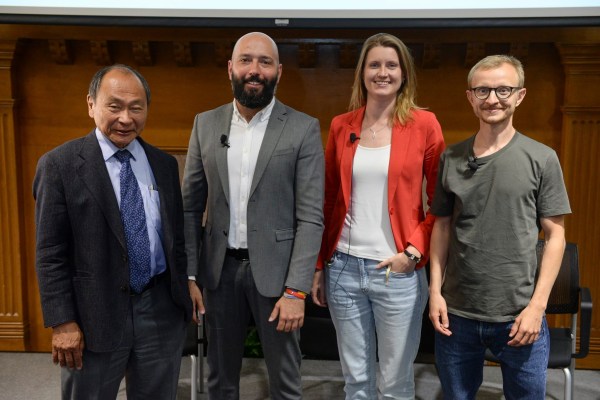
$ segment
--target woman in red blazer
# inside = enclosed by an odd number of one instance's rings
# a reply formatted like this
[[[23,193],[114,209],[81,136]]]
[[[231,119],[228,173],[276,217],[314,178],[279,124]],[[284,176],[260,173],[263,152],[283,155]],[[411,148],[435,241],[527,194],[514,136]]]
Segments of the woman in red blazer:
[[[313,300],[316,304],[329,307],[336,330],[347,399],[415,398],[413,364],[419,345],[422,315],[428,298],[427,280],[423,266],[427,261],[430,236],[435,217],[423,210],[423,184],[426,180],[427,205],[432,201],[440,156],[445,147],[440,125],[433,113],[423,110],[415,104],[416,80],[414,64],[408,48],[397,38],[382,32],[367,39],[363,46],[356,72],[349,112],[335,117],[331,124],[326,151],[325,231],[312,289]],[[379,369],[375,352],[378,347]],[[381,377],[377,383],[377,371]]]

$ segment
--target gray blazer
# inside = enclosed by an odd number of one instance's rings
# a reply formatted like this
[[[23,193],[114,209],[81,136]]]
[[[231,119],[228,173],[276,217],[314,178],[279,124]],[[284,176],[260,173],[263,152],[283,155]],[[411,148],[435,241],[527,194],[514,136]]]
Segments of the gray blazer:
[[[68,142],[44,155],[39,161],[33,185],[33,193],[36,200],[36,263],[45,327],[54,326],[76,320],[83,332],[86,346],[89,350],[101,352],[114,350],[120,342],[126,321],[129,302],[129,271],[125,238],[118,204],[95,133],[93,131],[85,137]],[[169,271],[171,292],[174,303],[182,309],[182,318],[189,320],[191,316],[191,303],[187,282],[182,206],[177,163],[174,158],[138,138],[145,151],[159,190],[163,235],[162,242]]]
[[[284,105],[276,100],[265,133],[252,182],[247,211],[248,245],[251,269],[259,292],[266,297],[279,297],[286,285],[309,293],[320,246],[323,228],[324,157],[318,120]],[[184,218],[189,275],[198,275],[199,282],[205,288],[214,289],[218,286],[226,252],[230,218],[227,149],[221,142],[221,135],[229,135],[234,104],[230,103],[196,116],[190,140],[183,181]],[[207,210],[205,228],[202,224],[204,211]]]

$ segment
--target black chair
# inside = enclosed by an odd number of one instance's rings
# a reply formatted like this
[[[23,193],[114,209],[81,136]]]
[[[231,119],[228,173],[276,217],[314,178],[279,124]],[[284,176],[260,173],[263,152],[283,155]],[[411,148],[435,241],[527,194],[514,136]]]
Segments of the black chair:
[[[202,316],[199,324],[197,325],[192,321],[188,326],[182,353],[184,357],[189,356],[190,360],[191,368],[190,380],[191,384],[191,400],[197,400],[197,393],[204,393],[204,359],[206,342],[204,332],[204,320]]]
[[[328,308],[319,307],[313,303],[310,297],[306,301],[304,324],[301,329],[300,338],[300,346],[303,357],[307,359],[328,360],[339,360],[336,333]]]
[[[548,368],[562,369],[565,376],[564,400],[572,400],[574,383],[575,359],[587,357],[589,350],[591,323],[592,301],[589,287],[579,287],[578,247],[575,243],[567,243],[560,270],[554,285],[547,305],[546,314],[566,314],[571,315],[570,327],[550,327],[550,351]],[[536,249],[539,266],[545,241],[539,240]],[[486,353],[486,360],[494,362],[500,362],[488,349]],[[576,341],[579,318],[579,324],[580,335],[579,352],[576,348]],[[577,317],[580,311],[580,318]]]

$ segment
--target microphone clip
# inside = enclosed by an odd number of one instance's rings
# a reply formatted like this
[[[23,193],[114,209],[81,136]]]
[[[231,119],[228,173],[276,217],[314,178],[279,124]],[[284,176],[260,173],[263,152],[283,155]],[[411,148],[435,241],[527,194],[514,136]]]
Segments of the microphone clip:
[[[472,171],[474,172],[479,168],[479,164],[477,162],[477,157],[473,156],[474,157],[469,156],[467,163],[468,168]]]
[[[222,147],[226,147],[229,148],[230,146],[228,138],[228,136],[224,134],[220,136],[220,142]]]

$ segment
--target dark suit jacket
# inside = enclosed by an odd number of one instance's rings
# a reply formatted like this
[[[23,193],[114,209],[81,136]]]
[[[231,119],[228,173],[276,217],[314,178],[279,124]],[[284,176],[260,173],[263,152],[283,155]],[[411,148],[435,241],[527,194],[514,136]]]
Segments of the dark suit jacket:
[[[248,245],[250,265],[258,291],[265,297],[279,297],[286,285],[309,293],[323,229],[324,157],[318,120],[284,105],[276,99],[258,156],[247,205]],[[229,134],[234,104],[230,103],[216,109],[197,115],[191,135],[183,183],[184,210],[189,274],[198,276],[201,284],[210,290],[218,286],[225,257],[230,220],[229,197],[229,176],[227,162],[227,147],[222,145],[220,136]],[[202,231],[202,214],[208,209],[206,227]]]
[[[91,132],[85,137],[68,142],[44,155],[39,161],[33,185],[33,191],[36,202],[36,264],[45,326],[49,327],[76,320],[83,332],[86,348],[97,352],[112,351],[120,343],[127,316],[129,300],[129,270],[125,237],[117,201],[95,133]],[[163,246],[167,262],[173,301],[182,309],[182,316],[189,320],[191,316],[191,302],[187,285],[186,262],[182,205],[177,163],[174,158],[138,138],[145,151],[159,190],[163,236]]]

